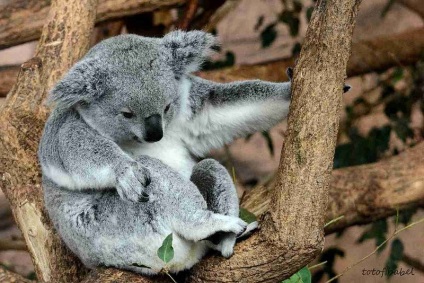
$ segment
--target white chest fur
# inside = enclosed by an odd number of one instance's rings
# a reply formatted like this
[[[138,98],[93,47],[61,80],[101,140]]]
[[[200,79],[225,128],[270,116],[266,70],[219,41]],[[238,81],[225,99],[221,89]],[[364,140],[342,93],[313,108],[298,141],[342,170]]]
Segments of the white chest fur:
[[[166,133],[162,140],[154,143],[146,143],[128,146],[122,146],[122,149],[130,155],[134,157],[145,155],[156,158],[160,160],[180,173],[184,177],[188,179],[190,178],[193,168],[196,163],[190,154],[183,142],[170,133],[167,135]]]

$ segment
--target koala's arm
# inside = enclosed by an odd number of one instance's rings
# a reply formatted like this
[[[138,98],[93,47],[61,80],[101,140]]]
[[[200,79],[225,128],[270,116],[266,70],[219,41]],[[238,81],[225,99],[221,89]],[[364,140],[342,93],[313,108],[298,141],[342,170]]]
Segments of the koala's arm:
[[[291,82],[279,83],[275,83],[256,80],[227,83],[217,83],[194,77],[192,77],[189,99],[191,108],[193,111],[193,116],[188,126],[194,139],[193,141],[194,153],[200,155],[207,153],[210,149],[219,147],[239,137],[243,137],[252,133],[269,129],[287,116],[290,102],[291,86]]]
[[[56,162],[49,162],[49,158],[42,158],[44,164],[42,164],[44,174],[57,184],[71,190],[116,188],[120,196],[124,199],[135,201],[148,197],[143,193],[143,189],[149,177],[148,171],[142,166],[121,150],[119,146],[109,139],[105,138],[89,127],[80,119],[74,119],[70,118],[58,131],[57,142],[57,153]]]

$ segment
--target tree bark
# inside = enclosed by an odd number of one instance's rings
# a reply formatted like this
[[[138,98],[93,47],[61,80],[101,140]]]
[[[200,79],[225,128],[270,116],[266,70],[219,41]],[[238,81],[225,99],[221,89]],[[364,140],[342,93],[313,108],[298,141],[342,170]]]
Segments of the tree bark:
[[[10,272],[6,270],[2,267],[0,265],[0,282],[5,283],[33,283],[33,281],[28,280],[17,274]]]
[[[0,116],[0,154],[1,158],[0,167],[0,184],[11,205],[15,219],[24,237],[33,260],[34,266],[39,280],[45,282],[71,282],[78,281],[83,274],[85,270],[63,244],[54,230],[44,210],[42,190],[40,184],[40,172],[37,162],[37,152],[38,144],[47,114],[46,110],[42,103],[48,91],[53,85],[88,49],[96,12],[97,0],[66,1],[62,0],[53,0],[50,11],[37,48],[35,57],[22,65],[16,84],[9,94]]]
[[[376,163],[333,170],[329,193],[329,204],[326,214],[326,222],[343,215],[342,219],[327,227],[326,234],[354,225],[367,223],[396,214],[397,209],[411,208],[424,205],[424,142],[398,155]],[[271,186],[262,186],[246,193],[242,206],[257,215],[262,215],[269,210],[272,190]]]
[[[12,46],[38,39],[40,36],[42,28],[48,18],[48,13],[50,6],[51,0],[37,1],[39,0],[14,0],[0,6],[0,49],[6,48]],[[97,12],[96,22],[102,22],[123,17],[153,10],[165,7],[170,7],[184,3],[187,0],[99,0],[99,4]]]
[[[327,205],[328,189],[336,141],[342,89],[344,83],[346,67],[350,52],[351,38],[357,11],[360,1],[329,0],[317,2],[306,36],[299,60],[294,72],[294,78],[292,86],[292,101],[288,118],[288,129],[275,185],[271,190],[270,208],[265,214],[261,223],[261,230],[235,248],[235,254],[228,260],[216,257],[211,257],[203,261],[192,270],[191,282],[277,282],[287,277],[308,263],[318,255],[323,246],[325,213]]]
[[[424,28],[417,28],[401,33],[352,43],[352,53],[347,66],[347,73],[348,77],[356,76],[375,71],[382,71],[394,66],[402,66],[411,64],[416,62],[421,58],[424,48]],[[222,82],[255,78],[272,81],[281,81],[288,80],[284,70],[290,67],[294,66],[294,59],[290,58],[262,64],[238,66],[212,71],[200,72],[199,76],[209,79]]]

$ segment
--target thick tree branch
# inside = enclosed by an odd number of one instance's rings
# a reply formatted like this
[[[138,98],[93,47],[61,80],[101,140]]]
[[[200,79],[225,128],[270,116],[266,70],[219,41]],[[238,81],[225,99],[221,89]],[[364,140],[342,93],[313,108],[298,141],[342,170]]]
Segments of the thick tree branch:
[[[11,205],[15,219],[24,237],[33,261],[38,278],[44,282],[71,282],[78,281],[80,276],[84,275],[84,269],[63,244],[54,230],[44,210],[42,191],[40,185],[40,173],[36,156],[39,138],[43,128],[47,113],[42,103],[48,91],[53,85],[88,49],[96,14],[97,0],[85,0],[75,1],[53,0],[49,14],[33,59],[22,65],[16,85],[10,92],[0,115],[0,154],[1,158],[0,167],[0,184]]]
[[[349,77],[363,74],[374,71],[381,71],[394,66],[401,66],[411,64],[417,61],[424,56],[424,28],[418,28],[401,33],[352,43],[352,50],[347,69],[347,74]],[[199,74],[204,78],[223,82],[254,78],[273,81],[282,81],[287,80],[284,70],[294,65],[294,59],[285,59],[278,61],[254,65],[237,66],[218,70],[202,72]]]
[[[352,53],[348,63],[347,72],[348,76],[354,76],[363,74],[374,71],[381,71],[394,66],[408,65],[414,63],[424,56],[424,28],[418,28],[398,34],[357,42],[352,44]],[[294,59],[287,59],[262,64],[237,66],[211,71],[200,72],[199,75],[204,78],[222,82],[255,78],[264,80],[275,81],[283,81],[288,79],[284,71],[288,67],[294,66]],[[15,82],[19,67],[15,66],[10,66],[2,70],[0,68],[0,97],[5,96]]]
[[[0,5],[0,49],[16,45],[38,39],[41,33],[42,28],[48,18],[48,13],[50,6],[51,0],[42,1],[34,0],[15,0],[13,1],[6,1],[6,4]],[[96,22],[102,22],[108,20],[120,18],[165,7],[170,7],[184,3],[186,0],[99,0],[99,4],[97,12]]]
[[[340,169],[333,171],[329,194],[329,203],[326,215],[326,222],[343,215],[342,219],[326,228],[326,234],[357,224],[364,224],[396,214],[396,210],[424,206],[424,142],[399,155],[371,164]],[[258,215],[264,214],[269,208],[271,198],[272,188],[268,186],[253,189],[247,193],[244,199],[243,206]]]

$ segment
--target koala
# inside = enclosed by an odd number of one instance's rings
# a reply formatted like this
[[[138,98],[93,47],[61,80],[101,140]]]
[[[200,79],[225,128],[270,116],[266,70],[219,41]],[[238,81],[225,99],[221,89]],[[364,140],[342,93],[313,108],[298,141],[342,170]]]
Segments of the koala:
[[[146,156],[140,156],[134,160],[142,165],[150,172],[151,182],[144,188],[149,197],[149,202],[124,202],[113,188],[100,190],[94,189],[75,191],[60,187],[51,179],[43,176],[43,185],[45,192],[45,205],[54,224],[65,243],[82,261],[88,267],[111,266],[144,274],[157,274],[164,268],[174,273],[191,267],[200,260],[210,247],[210,243],[202,240],[218,232],[231,234],[220,243],[223,254],[231,255],[236,235],[242,233],[246,227],[246,223],[234,215],[238,212],[238,200],[230,177],[225,168],[215,160],[205,159],[194,166],[193,170],[192,181],[186,179],[180,174],[159,160]],[[174,258],[166,266],[156,254],[166,236],[173,233]],[[214,190],[213,196],[210,190]]]
[[[43,175],[46,207],[53,222],[67,245],[88,266],[106,265],[119,267],[143,273],[153,273],[162,267],[155,252],[167,234],[172,232],[176,238],[174,246],[176,258],[171,262],[171,271],[176,272],[190,267],[200,259],[208,248],[216,249],[225,257],[231,256],[237,235],[246,230],[246,224],[238,218],[239,206],[235,188],[227,171],[215,161],[209,160],[200,161],[210,150],[257,131],[267,130],[286,117],[290,102],[290,82],[274,83],[256,80],[227,83],[217,83],[192,75],[216,46],[213,35],[200,31],[174,31],[161,38],[151,38],[134,35],[122,35],[108,39],[94,46],[57,84],[51,92],[49,102],[55,106],[46,123],[39,149],[39,159]],[[132,264],[146,265],[151,269],[138,268]]]

